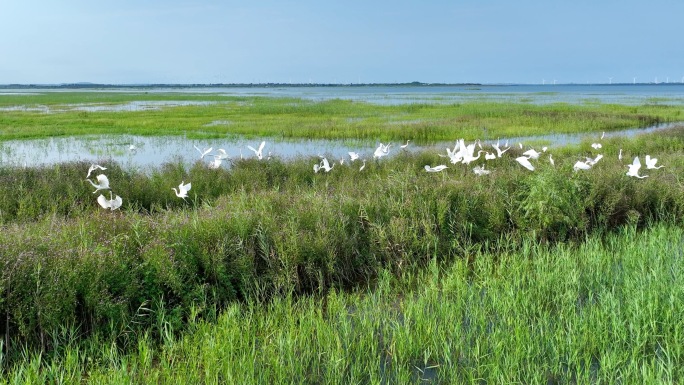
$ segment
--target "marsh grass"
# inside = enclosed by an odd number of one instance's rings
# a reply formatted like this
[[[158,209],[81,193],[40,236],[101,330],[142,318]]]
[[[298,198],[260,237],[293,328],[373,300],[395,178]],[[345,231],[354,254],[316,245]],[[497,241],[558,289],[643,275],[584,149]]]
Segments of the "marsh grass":
[[[578,133],[597,132],[648,126],[661,122],[682,120],[682,109],[676,106],[658,105],[626,106],[606,104],[572,105],[561,103],[542,105],[523,103],[501,103],[489,101],[476,101],[454,104],[417,103],[391,106],[344,100],[311,101],[291,98],[239,97],[208,94],[199,95],[187,94],[67,93],[49,93],[23,96],[0,95],[0,106],[26,106],[27,110],[5,110],[0,116],[1,140],[96,134],[167,135],[187,135],[194,138],[215,138],[224,135],[283,138],[381,140],[410,140],[424,144],[458,138],[491,140],[500,137],[530,136],[557,133]],[[114,106],[137,101],[175,101],[207,101],[213,104],[164,107],[159,109],[136,111],[74,111],[72,105],[87,103],[109,104]],[[58,110],[52,113],[31,110],[30,106],[44,106]],[[229,125],[211,124],[217,121],[231,121]]]
[[[443,264],[432,258],[425,269],[404,271],[400,276],[383,269],[370,287],[352,292],[334,290],[324,294],[309,296],[280,295],[267,302],[231,303],[213,323],[192,319],[187,332],[176,337],[171,326],[161,321],[168,332],[160,343],[144,332],[130,351],[124,352],[95,337],[76,344],[67,332],[53,337],[60,347],[47,356],[24,351],[24,358],[9,368],[1,383],[229,383],[456,383],[662,383],[672,383],[683,375],[684,353],[681,344],[684,328],[680,315],[684,292],[681,264],[684,233],[679,226],[662,223],[641,232],[629,225],[608,236],[591,236],[580,243],[565,243],[551,246],[528,240],[516,241],[511,251],[494,254],[475,248],[466,256]]]

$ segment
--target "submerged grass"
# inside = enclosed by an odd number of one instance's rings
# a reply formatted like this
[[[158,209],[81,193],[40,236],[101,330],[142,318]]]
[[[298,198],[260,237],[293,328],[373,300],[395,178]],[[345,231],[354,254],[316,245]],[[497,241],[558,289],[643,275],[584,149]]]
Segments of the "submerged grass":
[[[581,243],[550,246],[531,241],[501,240],[513,251],[494,254],[473,249],[463,258],[442,265],[433,258],[426,269],[395,274],[383,270],[372,288],[351,292],[332,291],[321,296],[278,296],[266,304],[252,301],[230,304],[214,323],[192,320],[189,331],[180,336],[174,335],[173,326],[160,319],[166,332],[160,345],[144,333],[128,354],[95,338],[76,344],[66,333],[54,339],[61,345],[50,355],[25,354],[25,359],[9,368],[0,383],[236,383],[325,383],[336,384],[363,383],[526,383],[533,384],[566,383],[590,384],[607,383],[673,383],[684,376],[684,350],[680,342],[684,334],[684,323],[680,317],[684,300],[684,270],[677,267],[684,262],[684,233],[680,226],[659,223],[640,233],[631,225],[605,237],[591,236]]]
[[[6,108],[0,116],[0,140],[95,134],[188,135],[195,137],[215,137],[219,135],[241,135],[252,137],[334,139],[413,140],[416,144],[464,138],[469,140],[557,133],[579,133],[609,131],[628,128],[649,126],[660,122],[683,120],[682,107],[650,104],[635,106],[604,104],[573,105],[561,103],[543,105],[478,101],[454,104],[419,103],[398,105],[382,105],[346,100],[313,101],[289,98],[223,96],[219,95],[112,93],[49,93],[31,96],[0,95],[0,108]],[[77,108],[84,105],[109,105],[113,108],[127,103],[163,101],[212,102],[207,105],[187,105],[135,111],[118,110],[110,111],[84,111]],[[213,123],[218,121],[230,121],[229,125]],[[7,108],[21,105],[20,110]]]

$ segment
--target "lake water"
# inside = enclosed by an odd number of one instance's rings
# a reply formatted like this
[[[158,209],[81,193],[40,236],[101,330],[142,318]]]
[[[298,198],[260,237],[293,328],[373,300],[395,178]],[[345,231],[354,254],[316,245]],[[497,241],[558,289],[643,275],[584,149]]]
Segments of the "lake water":
[[[652,103],[684,105],[684,84],[607,85],[513,85],[421,86],[256,87],[124,88],[85,90],[95,92],[143,92],[241,95],[302,98],[311,100],[346,99],[385,104],[412,103],[451,103],[472,100],[489,100],[538,103],[564,102],[569,103],[605,103],[638,104]],[[258,147],[260,140],[246,140],[241,138],[196,140],[180,136],[168,137],[117,136],[88,136],[0,142],[0,165],[36,166],[78,160],[98,162],[111,160],[141,168],[157,166],[164,162],[178,160],[189,163],[199,160],[199,154],[194,148],[222,148],[233,158],[255,156],[246,146]],[[378,143],[372,141],[364,142],[313,140],[288,141],[266,138],[264,153],[285,159],[296,157],[324,155],[334,160],[348,157],[346,152],[355,151],[370,159]],[[104,110],[114,111],[170,108],[181,105],[210,103],[199,101],[155,101],[151,102],[134,102],[115,105],[78,104],[66,107],[96,112]],[[574,134],[530,137],[500,138],[514,143],[534,141],[547,143],[551,146],[578,143],[586,137],[596,136]],[[608,133],[607,136],[628,136],[670,128],[673,123],[645,128],[638,128]],[[33,94],[43,92],[59,92],[64,90],[5,90],[2,94]],[[447,147],[453,147],[453,141],[428,146],[442,152]],[[407,150],[426,149],[411,144]],[[394,143],[392,152],[397,153],[400,143]],[[129,151],[130,144],[135,144],[137,150]],[[208,157],[203,160],[208,163],[212,158]]]

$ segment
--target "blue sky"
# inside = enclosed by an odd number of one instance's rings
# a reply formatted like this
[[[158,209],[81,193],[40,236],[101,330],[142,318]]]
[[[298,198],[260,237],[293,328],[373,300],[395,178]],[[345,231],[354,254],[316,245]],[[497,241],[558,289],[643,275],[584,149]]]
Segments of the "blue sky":
[[[662,81],[681,82],[684,78],[684,22],[684,0],[566,1],[542,0],[388,1],[214,1],[146,0],[94,1],[0,0],[0,84],[33,84],[85,82],[116,84],[153,83],[302,83],[465,82],[490,83],[602,83]]]

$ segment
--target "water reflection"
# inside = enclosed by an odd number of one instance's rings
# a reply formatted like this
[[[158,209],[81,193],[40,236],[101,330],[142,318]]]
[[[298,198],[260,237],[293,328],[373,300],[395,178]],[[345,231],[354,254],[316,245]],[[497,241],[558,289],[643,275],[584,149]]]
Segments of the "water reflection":
[[[201,158],[194,146],[203,149],[212,147],[215,155],[220,147],[233,159],[254,157],[254,153],[246,148],[247,144],[258,149],[261,139],[230,138],[222,139],[191,139],[181,136],[150,137],[126,135],[96,136],[62,137],[44,139],[7,141],[0,143],[0,165],[25,166],[31,167],[74,161],[102,162],[112,160],[128,166],[143,169],[155,168],[166,162],[179,160],[190,165]],[[371,159],[378,142],[368,141],[312,140],[279,140],[264,138],[266,144],[263,151],[264,157],[274,156],[286,160],[296,158],[323,155],[332,160],[348,158],[348,151],[358,152],[362,158]],[[580,143],[585,138],[595,139],[598,135],[593,134],[558,134],[535,136],[500,138],[502,142],[507,141],[511,144],[518,143],[543,142],[550,146],[557,146]],[[681,126],[684,122],[658,124],[645,128],[637,128],[606,133],[605,137],[631,137],[638,134],[649,133]],[[396,154],[400,151],[417,151],[428,149],[442,152],[447,147],[452,147],[458,138],[453,141],[441,142],[426,146],[411,145],[405,150],[399,148],[400,143],[394,143],[390,155]],[[214,159],[208,155],[203,161],[208,163]],[[131,144],[135,146],[137,150],[130,150]]]

